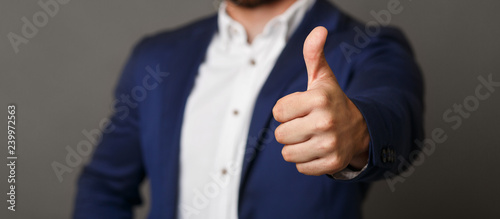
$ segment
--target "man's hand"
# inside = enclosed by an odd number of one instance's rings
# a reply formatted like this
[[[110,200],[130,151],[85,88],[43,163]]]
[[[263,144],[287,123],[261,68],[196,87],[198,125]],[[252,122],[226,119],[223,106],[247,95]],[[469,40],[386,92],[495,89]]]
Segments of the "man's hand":
[[[307,91],[294,93],[281,98],[273,108],[273,115],[277,121],[282,123],[275,131],[276,140],[285,145],[282,150],[282,156],[286,161],[295,163],[299,172],[308,175],[314,175],[333,174],[341,171],[350,164],[352,167],[360,169],[366,165],[368,158],[368,146],[370,139],[366,123],[361,113],[341,89],[334,75],[325,58],[323,50],[328,32],[324,27],[316,27],[309,35],[304,44],[303,52],[308,74],[308,84]]]

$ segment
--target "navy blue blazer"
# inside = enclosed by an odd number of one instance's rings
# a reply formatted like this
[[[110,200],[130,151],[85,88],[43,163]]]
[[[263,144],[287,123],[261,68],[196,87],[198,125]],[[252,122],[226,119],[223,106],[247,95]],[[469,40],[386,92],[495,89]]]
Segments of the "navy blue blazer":
[[[365,31],[365,26],[344,14],[325,0],[318,0],[287,43],[257,98],[249,130],[239,193],[238,214],[240,219],[287,218],[337,218],[341,219],[361,218],[362,202],[372,181],[384,178],[384,173],[399,173],[403,162],[408,159],[410,152],[419,149],[412,141],[423,137],[422,119],[423,109],[423,83],[421,74],[405,37],[396,29],[381,26],[379,33],[370,35],[365,45],[355,29]],[[133,218],[133,207],[141,203],[139,185],[148,177],[150,185],[150,218],[176,219],[178,207],[180,135],[185,105],[212,37],[217,31],[217,16],[212,16],[179,29],[158,34],[144,39],[137,45],[124,69],[116,89],[115,111],[111,119],[111,124],[102,137],[89,164],[85,167],[79,179],[73,218]],[[272,109],[278,99],[293,92],[306,90],[307,76],[302,50],[305,38],[315,26],[324,26],[330,31],[325,47],[325,55],[343,90],[359,109],[366,120],[371,138],[369,149],[369,161],[367,169],[354,179],[343,181],[324,176],[307,176],[299,173],[293,163],[284,162],[281,153],[282,146],[274,139],[274,129],[280,124],[272,118]],[[153,86],[155,80],[158,86]]]

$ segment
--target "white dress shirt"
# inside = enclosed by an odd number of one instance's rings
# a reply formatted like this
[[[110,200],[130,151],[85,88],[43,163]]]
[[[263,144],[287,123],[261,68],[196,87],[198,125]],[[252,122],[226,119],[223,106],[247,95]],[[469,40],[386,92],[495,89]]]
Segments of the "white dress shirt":
[[[199,68],[199,73],[196,79],[194,87],[187,101],[181,135],[179,210],[178,218],[183,219],[237,219],[237,214],[239,186],[243,157],[253,110],[257,96],[285,45],[288,39],[295,30],[302,20],[307,10],[311,8],[315,0],[298,0],[284,12],[267,23],[262,33],[255,37],[251,45],[247,41],[247,35],[243,26],[231,18],[226,12],[226,5],[222,2],[218,14],[218,31],[209,45],[206,58]]]

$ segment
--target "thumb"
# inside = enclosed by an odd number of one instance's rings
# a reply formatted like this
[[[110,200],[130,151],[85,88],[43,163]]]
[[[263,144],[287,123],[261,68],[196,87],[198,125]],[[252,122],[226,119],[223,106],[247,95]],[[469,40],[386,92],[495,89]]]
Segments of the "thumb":
[[[311,85],[315,84],[318,79],[323,78],[332,78],[336,84],[336,79],[334,75],[325,58],[324,51],[324,47],[328,33],[327,29],[323,27],[319,26],[312,30],[306,39],[304,44],[303,53],[306,66],[308,74],[308,91],[311,87]]]

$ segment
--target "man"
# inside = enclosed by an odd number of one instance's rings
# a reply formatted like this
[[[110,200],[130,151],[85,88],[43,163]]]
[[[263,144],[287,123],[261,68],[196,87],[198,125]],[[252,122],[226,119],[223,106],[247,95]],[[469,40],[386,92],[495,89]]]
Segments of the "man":
[[[153,77],[160,83],[150,88],[146,96],[136,103],[118,103],[111,122],[112,131],[104,135],[92,159],[80,176],[74,218],[132,218],[132,207],[140,203],[139,185],[147,176],[151,190],[151,218],[361,218],[361,205],[371,182],[400,172],[410,153],[419,149],[411,142],[422,137],[423,92],[421,75],[406,40],[400,32],[391,28],[374,27],[370,33],[359,33],[366,28],[342,13],[325,0],[228,0],[221,5],[218,15],[207,18],[180,29],[145,38],[135,49],[116,88],[117,99],[140,86],[150,85]],[[360,40],[366,45],[355,47]]]

